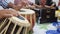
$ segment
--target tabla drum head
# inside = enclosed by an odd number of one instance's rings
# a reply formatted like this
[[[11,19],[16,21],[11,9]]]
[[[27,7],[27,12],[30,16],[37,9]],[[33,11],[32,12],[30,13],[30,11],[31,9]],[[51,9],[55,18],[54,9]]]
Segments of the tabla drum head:
[[[20,9],[20,13],[23,14],[34,14],[35,12],[33,10],[27,9]]]

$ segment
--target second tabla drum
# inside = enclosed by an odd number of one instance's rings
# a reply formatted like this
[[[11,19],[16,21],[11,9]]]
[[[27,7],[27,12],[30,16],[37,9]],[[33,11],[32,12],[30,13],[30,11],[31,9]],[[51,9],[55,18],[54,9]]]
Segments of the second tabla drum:
[[[27,18],[31,25],[30,29],[32,29],[34,27],[36,20],[35,12],[33,10],[27,9],[21,9],[19,13],[26,18]]]

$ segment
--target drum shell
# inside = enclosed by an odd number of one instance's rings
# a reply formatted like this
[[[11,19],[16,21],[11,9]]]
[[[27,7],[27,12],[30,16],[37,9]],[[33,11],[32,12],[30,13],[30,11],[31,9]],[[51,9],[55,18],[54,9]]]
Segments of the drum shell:
[[[15,20],[14,18],[5,19],[5,20],[3,20],[3,22],[0,23],[1,24],[0,26],[0,34],[27,34],[28,31],[28,29],[30,26],[28,26],[28,23],[27,26],[23,26],[21,25],[20,20],[19,23],[18,22],[17,23],[14,23],[14,21],[12,21],[11,19],[14,19]],[[19,20],[18,18],[17,20]],[[19,24],[20,23],[20,25]],[[2,25],[2,27],[1,26]],[[25,21],[24,21],[25,22]],[[23,24],[24,24],[24,23]],[[2,24],[3,24],[3,25]]]
[[[34,11],[29,9],[21,9],[20,14],[26,18],[27,20],[28,18],[28,22],[29,21],[31,25],[30,29],[33,29],[34,26],[36,21],[36,16]]]
[[[28,18],[26,19],[30,22],[31,26],[31,29],[34,27],[36,18],[35,19],[35,14],[20,14],[23,16],[26,18]]]

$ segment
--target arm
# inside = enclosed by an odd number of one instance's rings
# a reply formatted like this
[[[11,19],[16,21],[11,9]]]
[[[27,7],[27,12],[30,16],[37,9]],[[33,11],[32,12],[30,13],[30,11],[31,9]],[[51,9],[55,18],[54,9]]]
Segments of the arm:
[[[50,6],[52,8],[50,9],[55,9],[55,3],[54,3]]]
[[[50,5],[52,6],[45,5],[46,8],[55,9],[55,3],[54,3],[52,4]]]
[[[33,6],[26,6],[26,8],[34,9],[36,7],[32,5]]]
[[[42,6],[41,5],[33,4],[34,6],[38,8],[42,8]]]
[[[14,5],[16,4],[9,3],[8,6],[16,10],[20,10],[22,7],[26,5],[27,4],[23,1],[19,2],[17,3],[19,4]]]
[[[22,5],[18,6],[19,5],[15,5],[11,3],[9,3],[8,6],[16,10],[20,10],[22,7]]]

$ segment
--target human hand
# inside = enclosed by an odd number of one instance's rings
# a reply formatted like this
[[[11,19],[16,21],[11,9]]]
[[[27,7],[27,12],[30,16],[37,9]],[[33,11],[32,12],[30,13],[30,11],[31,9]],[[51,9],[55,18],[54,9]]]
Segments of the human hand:
[[[46,8],[52,8],[49,6],[45,5]]]
[[[14,16],[18,16],[18,12],[17,11],[7,10],[0,10],[0,17],[1,17],[5,18],[3,17],[8,18]]]

